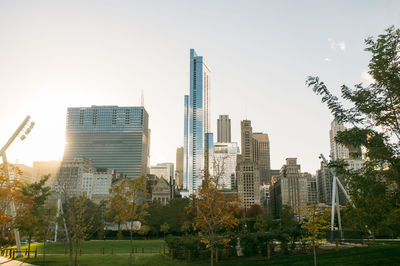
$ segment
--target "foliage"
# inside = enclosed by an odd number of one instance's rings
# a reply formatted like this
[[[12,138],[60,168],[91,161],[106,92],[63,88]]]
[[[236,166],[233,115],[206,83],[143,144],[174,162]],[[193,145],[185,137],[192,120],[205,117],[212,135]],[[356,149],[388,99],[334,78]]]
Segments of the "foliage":
[[[115,222],[128,224],[129,228],[130,236],[130,257],[129,264],[132,265],[132,250],[133,246],[132,242],[132,238],[134,227],[134,221],[144,222],[145,218],[148,214],[147,209],[148,209],[148,205],[144,203],[144,201],[147,195],[145,177],[139,177],[132,180],[130,179],[125,179],[119,184],[115,186],[110,190],[111,196],[109,200],[108,211],[113,213]]]
[[[63,209],[64,211],[62,215],[63,220],[67,229],[67,238],[69,243],[70,265],[72,265],[72,257],[74,254],[74,266],[78,265],[77,259],[80,242],[88,237],[88,231],[92,228],[93,224],[93,217],[85,215],[87,211],[87,200],[85,196],[78,197],[73,197],[67,198],[63,205]]]
[[[165,234],[170,230],[170,226],[166,223],[162,224],[160,227],[160,231],[164,233],[164,237],[165,239]]]
[[[301,223],[306,232],[305,236],[301,240],[313,248],[314,260],[314,265],[316,265],[316,248],[319,247],[320,243],[323,239],[327,230],[329,229],[329,223],[324,217],[323,209],[319,206],[314,204],[302,209],[300,209],[300,213],[303,219],[302,219]]]
[[[210,260],[212,266],[214,262],[213,256],[215,247],[217,243],[225,243],[230,241],[220,233],[222,232],[236,227],[239,223],[239,219],[234,215],[239,213],[239,200],[237,196],[233,195],[229,197],[225,197],[218,189],[218,179],[223,174],[217,174],[212,177],[208,175],[207,170],[203,182],[203,183],[199,188],[198,193],[191,195],[192,204],[187,207],[187,210],[194,215],[194,229],[198,229],[201,240],[211,251]]]
[[[250,207],[246,212],[246,216],[252,218],[254,218],[258,216],[263,214],[261,206],[257,204],[255,204],[251,206]]]
[[[155,201],[150,204],[148,210],[149,215],[145,219],[145,223],[150,226],[152,233],[157,235],[160,231],[160,225],[167,223],[170,227],[169,232],[172,233],[179,234],[184,226],[183,232],[188,232],[191,230],[192,218],[185,210],[189,203],[189,198],[176,198],[170,200],[166,205],[162,205],[159,201]]]
[[[26,197],[27,201],[25,205],[25,211],[17,213],[14,224],[22,233],[28,236],[28,253],[30,250],[30,245],[32,237],[35,236],[41,239],[41,237],[45,232],[47,233],[51,221],[54,220],[49,217],[49,212],[55,214],[49,206],[45,206],[45,202],[50,194],[50,187],[46,186],[45,185],[50,176],[48,175],[42,177],[39,181],[31,184],[22,184],[20,191],[21,191],[22,195]]]
[[[373,238],[382,229],[389,230],[396,234],[400,234],[400,190],[400,108],[400,30],[392,26],[376,38],[371,37],[365,40],[366,50],[372,54],[369,66],[369,73],[374,80],[368,87],[358,83],[353,90],[343,84],[341,91],[341,99],[331,93],[323,82],[317,77],[309,77],[306,84],[314,89],[315,93],[322,96],[322,101],[326,103],[337,121],[353,125],[353,129],[338,133],[336,140],[347,146],[365,146],[365,157],[369,159],[364,164],[363,168],[357,171],[346,168],[346,164],[342,162],[332,162],[331,166],[336,168],[337,173],[345,178],[347,187],[356,208],[352,210],[352,215],[357,224],[364,224],[361,229],[372,232]]]
[[[11,230],[17,223],[16,219],[13,219],[10,211],[12,202],[14,203],[16,216],[18,216],[28,212],[32,209],[33,203],[31,199],[23,194],[21,191],[22,184],[19,182],[17,177],[22,173],[17,166],[11,165],[9,167],[14,173],[14,180],[9,180],[7,179],[3,165],[1,163],[0,168],[0,237],[0,241],[4,243],[10,243],[12,239],[10,232]]]
[[[274,226],[273,232],[276,239],[281,242],[281,247],[284,253],[289,253],[289,244],[291,244],[291,247],[294,247],[296,241],[300,239],[302,233],[301,228],[299,223],[296,219],[293,211],[290,206],[284,205],[280,213],[280,220]]]

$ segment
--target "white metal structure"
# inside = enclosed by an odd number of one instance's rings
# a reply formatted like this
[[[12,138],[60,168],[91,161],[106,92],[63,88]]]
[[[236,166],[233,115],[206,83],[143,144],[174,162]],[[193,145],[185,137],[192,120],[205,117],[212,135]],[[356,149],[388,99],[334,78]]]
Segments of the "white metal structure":
[[[30,119],[30,116],[27,116],[18,128],[14,133],[9,139],[5,145],[1,148],[0,153],[1,158],[2,156],[4,172],[7,182],[10,182],[8,164],[7,160],[6,151],[16,138],[20,136],[21,141],[22,139],[23,141],[30,132],[35,124],[34,122],[31,122],[29,126],[25,129]],[[18,229],[14,229],[14,233],[16,242],[17,250],[17,257],[21,257],[22,256],[21,252],[21,248],[20,237]],[[14,202],[10,202],[10,211],[13,218],[15,218],[16,214],[16,211]],[[25,132],[21,134],[22,130],[23,131]]]

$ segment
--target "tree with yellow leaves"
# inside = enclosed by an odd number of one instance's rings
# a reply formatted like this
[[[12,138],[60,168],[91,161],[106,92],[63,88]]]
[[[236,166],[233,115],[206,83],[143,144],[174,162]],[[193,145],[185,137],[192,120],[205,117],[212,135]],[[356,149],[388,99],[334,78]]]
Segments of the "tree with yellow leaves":
[[[324,214],[324,210],[318,205],[313,204],[305,208],[299,210],[302,217],[301,223],[303,228],[306,232],[306,234],[301,240],[313,248],[314,261],[314,265],[317,266],[316,250],[319,246],[320,242],[324,241],[324,238],[326,230],[329,229],[329,223],[326,219]]]
[[[114,221],[119,223],[123,223],[127,224],[130,232],[130,254],[129,265],[132,265],[132,256],[133,242],[132,244],[133,231],[135,228],[135,221],[143,222],[146,215],[148,215],[147,209],[149,205],[144,203],[147,195],[145,177],[139,177],[132,180],[128,178],[121,181],[121,183],[115,186],[110,190],[111,194],[108,204],[108,213],[112,213],[114,217]]]
[[[192,203],[193,203],[186,208],[195,215],[194,222],[195,230],[200,230],[199,234],[201,238],[201,242],[205,243],[210,250],[210,265],[214,266],[214,255],[215,245],[219,242],[226,242],[227,240],[220,236],[219,233],[224,230],[235,227],[239,224],[239,219],[234,216],[239,213],[239,200],[236,194],[226,198],[219,189],[218,191],[218,183],[219,179],[223,174],[223,165],[219,167],[213,167],[218,172],[211,177],[206,170],[205,172],[203,182],[197,193],[191,195]]]

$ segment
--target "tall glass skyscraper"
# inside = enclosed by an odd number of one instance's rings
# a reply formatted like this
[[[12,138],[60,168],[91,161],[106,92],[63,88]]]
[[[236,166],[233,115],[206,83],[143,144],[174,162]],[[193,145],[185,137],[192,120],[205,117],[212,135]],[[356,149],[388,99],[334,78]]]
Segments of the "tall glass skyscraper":
[[[75,158],[82,157],[92,160],[95,167],[113,169],[127,177],[132,178],[146,174],[149,160],[150,132],[148,125],[149,116],[144,107],[93,106],[89,107],[78,108],[68,108],[67,112],[66,133],[66,143],[63,160],[70,160]]]
[[[210,132],[210,114],[209,109],[210,71],[204,61],[202,56],[198,56],[193,48],[190,51],[190,95],[185,95],[184,128],[184,189],[188,190],[189,195],[190,194],[197,191],[197,189],[201,184],[202,171],[205,167],[206,145],[207,145],[206,134]]]

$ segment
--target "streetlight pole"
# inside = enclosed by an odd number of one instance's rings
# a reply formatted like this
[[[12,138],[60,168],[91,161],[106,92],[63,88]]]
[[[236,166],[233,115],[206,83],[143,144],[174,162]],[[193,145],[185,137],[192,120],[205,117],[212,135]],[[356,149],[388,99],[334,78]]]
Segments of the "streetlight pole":
[[[8,162],[7,160],[6,151],[13,142],[20,134],[28,123],[30,119],[30,116],[27,116],[18,128],[9,139],[6,143],[1,149],[0,152],[0,156],[2,157],[3,163],[3,168],[4,174],[8,183],[10,183],[11,182],[9,174]],[[14,234],[16,242],[17,250],[17,257],[21,257],[22,256],[21,249],[20,237],[18,229],[14,228]],[[28,134],[29,134],[33,127],[35,123],[31,121],[30,125],[20,137],[21,140],[24,140]],[[13,218],[15,218],[16,214],[15,204],[13,200],[10,203],[10,211]]]

